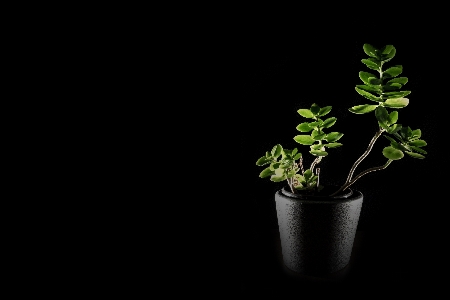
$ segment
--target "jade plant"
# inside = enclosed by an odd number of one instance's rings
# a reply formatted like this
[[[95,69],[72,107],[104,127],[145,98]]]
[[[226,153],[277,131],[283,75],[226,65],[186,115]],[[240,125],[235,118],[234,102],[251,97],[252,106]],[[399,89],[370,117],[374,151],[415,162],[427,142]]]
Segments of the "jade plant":
[[[363,50],[369,57],[360,61],[376,73],[363,71],[359,72],[359,77],[363,84],[356,85],[355,90],[360,95],[371,104],[364,104],[351,107],[349,111],[355,114],[366,114],[373,113],[379,128],[370,142],[367,149],[355,162],[351,168],[345,181],[340,188],[329,196],[333,196],[345,190],[363,176],[371,172],[385,169],[394,161],[405,157],[404,153],[413,158],[424,159],[427,152],[420,147],[428,145],[421,137],[421,129],[412,130],[409,126],[403,126],[397,122],[399,117],[398,109],[408,106],[410,100],[404,97],[412,92],[401,89],[408,81],[408,77],[398,77],[403,71],[402,65],[396,65],[385,68],[385,64],[393,59],[396,53],[394,45],[387,45],[380,49],[368,44],[363,44]],[[329,116],[332,106],[321,107],[314,102],[309,108],[301,108],[297,111],[301,117],[307,119],[295,128],[304,134],[297,135],[293,138],[295,142],[305,146],[309,146],[309,152],[314,158],[309,168],[305,168],[302,154],[296,147],[291,150],[283,148],[279,143],[255,162],[257,166],[267,166],[259,175],[260,178],[270,177],[271,181],[276,182],[287,181],[292,193],[298,193],[298,191],[313,192],[320,191],[323,187],[320,183],[320,170],[318,166],[324,157],[328,156],[329,149],[344,146],[338,140],[342,139],[343,133],[328,130],[335,124],[337,119]],[[382,151],[383,156],[388,159],[385,164],[365,170],[354,177],[354,173],[359,164],[367,157],[380,136],[384,136],[389,144]]]

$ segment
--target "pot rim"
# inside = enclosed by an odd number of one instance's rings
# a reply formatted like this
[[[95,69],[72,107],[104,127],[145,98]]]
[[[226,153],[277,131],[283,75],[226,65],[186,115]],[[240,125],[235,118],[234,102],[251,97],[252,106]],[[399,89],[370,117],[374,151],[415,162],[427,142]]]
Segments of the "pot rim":
[[[276,194],[277,194],[293,201],[307,202],[312,203],[340,203],[353,201],[363,196],[361,192],[349,188],[345,189],[349,191],[343,195],[330,197],[331,196],[318,196],[308,195],[294,194],[289,191],[288,186],[284,186],[282,189],[278,190]],[[339,186],[329,185],[334,187],[339,188]]]

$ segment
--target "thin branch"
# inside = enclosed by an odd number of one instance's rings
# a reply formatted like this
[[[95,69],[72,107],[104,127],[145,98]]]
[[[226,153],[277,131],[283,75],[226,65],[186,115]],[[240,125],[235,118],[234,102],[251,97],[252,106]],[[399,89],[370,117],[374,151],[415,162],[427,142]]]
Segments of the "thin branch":
[[[320,163],[320,162],[322,158],[321,156],[320,156],[316,158],[311,165],[310,169],[313,174],[314,172],[314,168],[316,164]]]
[[[329,196],[333,196],[339,192],[346,189],[356,182],[358,179],[367,174],[374,171],[382,170],[388,167],[393,160],[389,159],[384,165],[376,167],[371,168],[366,170],[362,172],[358,175],[350,182],[346,184],[340,189],[334,193]]]

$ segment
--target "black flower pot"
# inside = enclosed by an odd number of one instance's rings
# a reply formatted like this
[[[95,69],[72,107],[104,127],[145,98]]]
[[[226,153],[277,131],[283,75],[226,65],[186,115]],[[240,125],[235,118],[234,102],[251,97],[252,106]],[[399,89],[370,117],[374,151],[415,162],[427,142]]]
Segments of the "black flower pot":
[[[363,200],[363,195],[358,191],[349,189],[333,197],[328,196],[339,188],[332,186],[325,186],[321,192],[314,195],[294,194],[286,187],[276,192],[275,197],[278,222],[284,264],[291,270],[306,275],[324,275],[341,270],[349,263]]]

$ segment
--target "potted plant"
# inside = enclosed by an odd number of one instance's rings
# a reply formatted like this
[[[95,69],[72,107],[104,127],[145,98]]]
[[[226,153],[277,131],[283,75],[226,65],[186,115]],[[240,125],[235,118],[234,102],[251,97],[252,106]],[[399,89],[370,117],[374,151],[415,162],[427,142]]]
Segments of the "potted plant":
[[[284,148],[279,144],[256,161],[256,166],[266,166],[258,176],[276,182],[286,181],[286,185],[275,193],[276,209],[284,263],[291,270],[305,274],[322,274],[331,273],[342,269],[349,263],[364,195],[359,191],[350,188],[355,182],[368,173],[385,169],[393,162],[407,156],[422,160],[427,152],[421,148],[427,144],[421,137],[421,130],[402,125],[397,122],[399,117],[398,110],[409,105],[409,99],[404,97],[412,92],[401,89],[408,81],[408,77],[398,77],[403,71],[402,65],[394,65],[386,68],[385,64],[394,58],[397,49],[391,44],[378,49],[369,44],[363,44],[363,50],[369,57],[361,60],[368,68],[378,73],[362,71],[358,75],[362,82],[354,87],[357,93],[371,102],[349,108],[353,114],[374,114],[379,128],[369,143],[367,149],[354,163],[341,186],[324,185],[320,180],[320,163],[332,148],[344,146],[340,141],[344,133],[329,130],[336,122],[337,118],[329,116],[333,106],[320,106],[314,102],[309,108],[301,108],[297,111],[301,117],[306,118],[295,128],[302,133],[293,137],[294,141],[308,147],[313,159],[310,166],[306,168],[303,154],[296,147],[291,150]],[[383,135],[389,144],[382,150],[382,154],[387,160],[385,164],[367,169],[354,176],[357,167],[370,153],[375,143]]]

